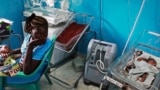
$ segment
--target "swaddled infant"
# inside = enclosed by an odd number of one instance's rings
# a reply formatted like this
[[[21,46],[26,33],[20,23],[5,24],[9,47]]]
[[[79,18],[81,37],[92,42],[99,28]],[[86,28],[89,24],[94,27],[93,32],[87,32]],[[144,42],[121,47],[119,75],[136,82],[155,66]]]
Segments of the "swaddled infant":
[[[137,61],[136,59],[134,63],[135,67],[136,68],[131,68],[133,69],[129,70],[129,74],[128,78],[139,83],[143,85],[147,88],[150,87],[151,84],[155,78],[155,74],[159,72],[159,71],[156,66],[157,64],[157,63],[154,59],[149,57],[148,59],[147,59],[143,57],[139,57],[141,58],[137,58]]]

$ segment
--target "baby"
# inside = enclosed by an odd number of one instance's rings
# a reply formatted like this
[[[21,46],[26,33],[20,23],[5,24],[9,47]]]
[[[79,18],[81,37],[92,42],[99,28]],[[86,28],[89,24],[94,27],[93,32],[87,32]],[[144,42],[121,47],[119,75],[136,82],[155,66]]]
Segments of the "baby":
[[[133,68],[135,68],[135,64],[134,63],[135,59],[143,54],[143,52],[138,50],[139,51],[135,51],[135,52],[132,59],[130,60],[129,61],[124,69],[128,74],[129,72],[129,70]]]
[[[10,50],[9,46],[5,45],[1,45],[3,46],[0,46],[0,54],[1,58],[5,58],[6,54],[11,54],[10,51],[11,53],[11,48]],[[2,55],[2,53],[3,53],[3,54]]]
[[[129,74],[128,78],[139,83],[139,84],[143,85],[147,88],[149,88],[155,78],[155,74],[159,72],[159,71],[156,66],[157,64],[156,60],[155,59],[150,57],[148,58],[142,57],[140,57],[136,59],[134,63],[135,64],[135,68],[130,69],[129,73],[127,74]]]
[[[144,61],[148,63],[149,65],[154,66],[156,67],[157,63],[153,58],[148,58],[148,59],[141,57],[136,60],[139,61],[139,62],[142,61]],[[139,82],[144,82],[146,79],[148,75],[148,73],[146,72],[144,73],[136,78],[138,79],[137,80],[141,81]]]
[[[129,80],[134,81],[135,81],[139,84],[140,84],[145,87],[148,88],[149,88],[155,78],[155,74],[159,72],[158,68],[157,67],[157,62],[154,58],[150,57],[147,56],[146,53],[140,50],[136,50],[138,51],[135,51],[133,55],[129,60],[124,68],[123,72],[122,73],[127,76]]]
[[[0,51],[0,53],[8,53],[12,50],[6,45],[2,45],[4,46],[1,46]]]
[[[147,59],[143,57],[141,57],[136,60],[138,61],[145,61],[149,64],[153,66],[156,66],[157,64],[157,63],[153,58],[149,58]]]
[[[10,54],[11,50],[7,45],[3,45],[2,47],[1,45],[0,52],[0,66],[3,66],[8,64],[12,62],[10,61],[13,61],[12,56],[11,56],[7,58],[6,57],[7,54],[9,54],[10,56],[11,52]],[[2,55],[2,53],[3,53],[3,54]]]

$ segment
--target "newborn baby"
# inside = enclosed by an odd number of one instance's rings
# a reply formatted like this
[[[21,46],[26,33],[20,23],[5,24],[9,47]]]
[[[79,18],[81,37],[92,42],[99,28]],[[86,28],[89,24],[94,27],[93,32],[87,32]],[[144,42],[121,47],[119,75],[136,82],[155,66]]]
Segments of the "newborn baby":
[[[2,45],[4,46],[1,46],[0,51],[0,53],[10,53],[11,49],[6,45]]]
[[[11,52],[10,54],[11,50],[7,45],[3,45],[0,49],[0,66],[3,66],[5,64],[6,66],[6,62],[11,61],[8,59],[12,59],[11,55],[7,60],[6,55],[9,54],[7,55],[11,54]],[[4,53],[6,54],[1,54]],[[5,61],[6,60],[8,61]]]
[[[139,83],[139,84],[143,85],[147,88],[150,87],[151,84],[155,78],[155,74],[159,72],[159,71],[156,66],[157,64],[157,63],[154,59],[149,57],[148,59],[144,58],[145,57],[142,57],[138,58],[136,61],[135,59],[134,65],[135,63],[135,68],[134,68],[129,71],[129,75],[128,78]]]

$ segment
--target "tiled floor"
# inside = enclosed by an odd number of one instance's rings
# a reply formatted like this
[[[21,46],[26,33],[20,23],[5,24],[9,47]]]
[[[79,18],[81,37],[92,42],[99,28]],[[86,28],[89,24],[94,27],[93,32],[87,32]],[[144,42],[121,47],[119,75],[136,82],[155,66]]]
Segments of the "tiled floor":
[[[53,84],[52,85],[50,84],[49,83],[45,77],[44,74],[42,77],[39,82],[40,86],[40,89],[43,90],[100,90],[99,87],[95,86],[91,84],[92,85],[85,85],[83,82],[83,77],[81,77],[77,86],[77,88],[74,88],[74,84],[76,80],[80,77],[81,74],[82,76],[82,72],[76,72],[74,68],[73,69],[72,61],[69,61],[67,62],[59,67],[60,68],[54,69],[56,68],[51,68],[50,79],[51,79]],[[66,84],[63,83],[53,78],[53,76],[55,76],[59,79],[64,81]],[[6,90],[25,90],[23,89],[15,89],[8,87],[7,86]]]
[[[42,78],[40,80],[40,82],[39,82],[41,90],[103,90],[98,86],[94,86],[96,85],[90,84],[88,85],[84,84],[83,79],[83,77],[81,77],[78,84],[76,88],[74,88],[75,83],[78,78],[82,75],[82,72],[76,72],[76,71],[73,66],[72,63],[72,61],[69,61],[67,62],[59,67],[60,68],[51,68],[51,71],[49,75],[50,75],[50,78],[53,84],[52,85],[50,84],[49,83],[43,74]],[[58,79],[63,80],[64,83],[63,83],[58,80],[52,77],[57,77]],[[18,89],[6,88],[6,90],[16,90]],[[106,89],[109,90],[120,90],[118,89]]]
[[[45,77],[43,76],[40,81],[41,90],[99,90],[99,87],[92,85],[85,85],[83,82],[83,77],[80,79],[78,84],[77,88],[73,88],[73,86],[75,82],[82,73],[83,72],[76,72],[73,67],[72,64],[72,62],[70,61],[68,62],[60,67],[61,68],[54,69],[54,68],[52,69],[50,75],[52,76],[50,76],[53,83],[53,85],[50,85]],[[51,77],[55,76],[59,79],[64,81],[67,84],[62,83],[57,80]]]

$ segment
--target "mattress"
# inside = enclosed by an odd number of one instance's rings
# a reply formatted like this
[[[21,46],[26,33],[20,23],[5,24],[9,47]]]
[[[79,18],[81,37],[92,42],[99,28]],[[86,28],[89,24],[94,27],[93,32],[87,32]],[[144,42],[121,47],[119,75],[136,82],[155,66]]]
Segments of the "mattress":
[[[83,31],[87,25],[85,24],[79,24],[75,22],[72,22],[69,26],[65,28],[65,29],[57,38],[56,42],[56,46],[60,47],[65,50],[69,51],[73,46],[80,36]]]

